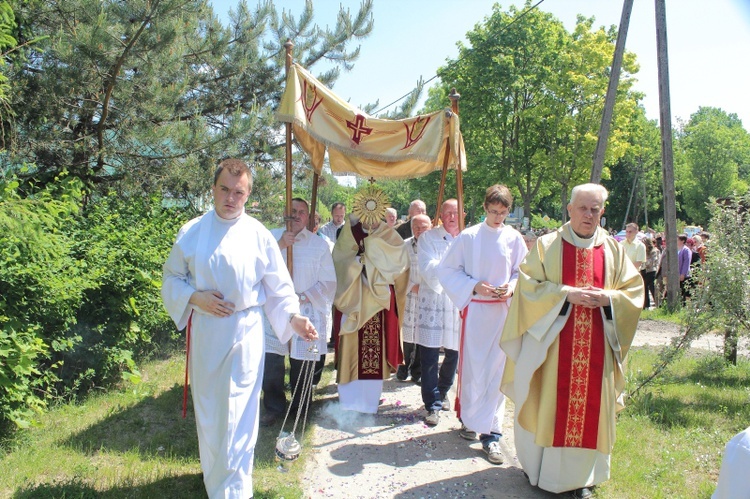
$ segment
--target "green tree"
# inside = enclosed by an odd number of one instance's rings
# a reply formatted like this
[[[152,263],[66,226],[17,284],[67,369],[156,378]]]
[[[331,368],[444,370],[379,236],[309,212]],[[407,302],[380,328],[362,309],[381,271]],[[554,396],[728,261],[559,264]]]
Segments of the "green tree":
[[[271,1],[262,1],[253,11],[242,1],[232,13],[228,27],[221,24],[206,0],[71,0],[23,3],[19,15],[35,35],[49,35],[49,39],[27,50],[28,62],[10,75],[15,87],[9,98],[17,117],[17,135],[6,133],[10,164],[26,162],[36,166],[26,177],[38,184],[50,181],[63,168],[93,189],[117,183],[118,188],[151,191],[162,189],[179,198],[196,204],[209,187],[209,172],[219,158],[236,155],[245,158],[256,170],[277,168],[285,147],[273,114],[283,90],[285,53],[283,45],[288,37],[295,43],[294,58],[308,68],[325,59],[337,63],[318,77],[332,85],[342,68],[348,69],[359,54],[358,46],[350,50],[351,43],[369,34],[372,28],[372,2],[367,0],[355,15],[342,8],[333,29],[322,29],[313,23],[313,3],[308,0],[298,20],[288,12],[278,13]]]
[[[2,0],[0,3],[0,126],[5,120],[4,116],[10,111],[6,98],[9,88],[7,75],[5,75],[6,57],[6,53],[14,48],[17,42],[13,36],[13,32],[16,26],[14,13],[10,4],[8,1]],[[2,140],[0,138],[0,152],[4,149]]]
[[[470,46],[459,45],[459,57],[439,70],[444,96],[452,86],[461,91],[460,111],[462,131],[466,144],[469,170],[465,176],[467,208],[479,209],[485,188],[492,183],[503,182],[514,191],[527,217],[546,197],[555,196],[558,208],[549,215],[565,217],[566,198],[572,186],[588,177],[608,79],[609,66],[614,48],[614,29],[593,29],[594,20],[580,17],[573,33],[568,33],[560,21],[550,14],[535,9],[527,2],[523,12],[512,7],[505,13],[496,5],[491,15],[467,34]],[[624,62],[623,82],[618,93],[617,113],[622,116],[614,123],[607,160],[612,163],[626,151],[623,126],[634,113],[638,96],[630,91],[629,73],[637,70],[634,56],[628,53]],[[435,100],[428,99],[428,104],[436,104]]]
[[[740,176],[741,171],[746,174],[750,164],[750,134],[743,128],[742,123],[736,114],[729,114],[718,108],[702,107],[692,115],[679,134],[679,144],[684,172],[680,177],[681,182],[678,190],[682,191],[685,210],[689,220],[699,224],[708,220],[709,212],[706,203],[709,198],[721,198],[729,196],[734,192],[742,194],[747,191],[750,180],[746,175]]]
[[[723,331],[725,340],[724,348],[725,360],[737,364],[737,344],[740,338],[746,338],[750,333],[750,223],[748,211],[750,204],[750,195],[746,194],[740,197],[727,199],[719,203],[713,202],[707,203],[710,215],[709,229],[711,237],[707,245],[705,264],[692,276],[695,284],[692,301],[687,308],[687,319],[688,333],[692,335],[691,339],[710,332]]]
[[[663,220],[663,196],[661,176],[661,149],[660,134],[657,122],[647,119],[643,108],[639,107],[633,117],[625,124],[624,135],[627,145],[625,152],[609,169],[609,178],[603,179],[602,184],[609,189],[610,195],[607,202],[606,215],[608,228],[622,229],[627,222],[634,222],[641,226],[647,225],[651,227],[662,225],[658,221]]]

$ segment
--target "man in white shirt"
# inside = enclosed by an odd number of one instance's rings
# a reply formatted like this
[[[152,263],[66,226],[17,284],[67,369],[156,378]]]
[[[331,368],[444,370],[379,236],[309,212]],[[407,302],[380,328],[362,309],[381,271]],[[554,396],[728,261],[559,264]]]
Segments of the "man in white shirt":
[[[278,244],[285,262],[288,247],[293,245],[293,279],[295,290],[299,298],[301,311],[309,317],[319,334],[319,338],[315,344],[317,351],[309,351],[313,343],[300,341],[295,338],[284,343],[278,340],[268,325],[265,329],[265,362],[263,384],[263,402],[265,413],[260,419],[261,426],[270,426],[283,416],[287,408],[284,381],[286,356],[290,356],[290,383],[292,390],[291,412],[296,415],[300,408],[306,412],[311,400],[312,388],[320,379],[325,357],[329,315],[336,289],[336,277],[328,243],[308,230],[309,208],[305,200],[295,197],[292,201],[292,217],[290,230],[279,228],[271,231]],[[313,377],[305,376],[310,368],[315,371]],[[304,392],[305,399],[300,398]]]
[[[245,214],[244,207],[253,186],[249,167],[242,160],[230,159],[221,162],[215,173],[213,187],[214,209],[188,222],[181,228],[163,269],[162,297],[165,307],[179,329],[187,328],[189,371],[204,484],[209,498],[246,499],[253,496],[252,475],[261,384],[257,374],[263,370],[262,307],[280,341],[287,341],[296,333],[309,342],[319,338],[310,319],[299,314],[299,301],[277,245],[270,233],[260,222]]]
[[[330,240],[335,243],[338,236],[338,232],[343,226],[345,222],[346,208],[345,204],[340,202],[332,203],[331,210],[332,220],[322,226],[318,231]]]
[[[641,266],[646,261],[646,249],[644,243],[637,239],[638,227],[636,223],[630,223],[626,225],[626,238],[620,243],[625,250],[626,254],[637,270],[640,270]]]
[[[419,346],[422,374],[421,392],[426,412],[425,423],[430,426],[438,425],[440,411],[451,409],[447,394],[454,382],[458,363],[460,324],[459,311],[443,288],[438,278],[438,265],[459,232],[459,217],[457,200],[449,199],[442,204],[440,215],[442,224],[421,235],[418,244],[419,271],[422,283],[419,290],[417,331],[416,342]],[[444,351],[443,363],[439,365],[439,356],[441,347]]]

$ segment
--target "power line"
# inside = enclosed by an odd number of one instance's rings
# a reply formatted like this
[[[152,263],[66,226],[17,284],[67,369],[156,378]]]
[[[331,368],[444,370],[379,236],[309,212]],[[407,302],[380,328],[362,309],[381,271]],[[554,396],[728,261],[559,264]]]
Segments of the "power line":
[[[519,15],[511,22],[504,27],[502,29],[498,34],[502,33],[506,30],[516,22],[522,18],[531,11],[535,9],[545,1],[543,0],[539,0],[537,3]],[[378,109],[372,112],[373,116],[374,115],[396,104],[412,94],[414,90],[408,92],[394,101],[389,104]],[[427,84],[439,76],[436,74],[423,83],[423,86]],[[460,56],[457,61],[461,60]]]

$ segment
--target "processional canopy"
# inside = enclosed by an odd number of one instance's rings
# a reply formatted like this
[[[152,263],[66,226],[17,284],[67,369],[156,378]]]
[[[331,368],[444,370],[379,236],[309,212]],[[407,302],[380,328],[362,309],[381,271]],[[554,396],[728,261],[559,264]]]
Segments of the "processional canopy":
[[[298,64],[293,64],[288,73],[286,86],[277,115],[278,120],[292,124],[294,135],[300,147],[307,153],[316,172],[321,174],[325,155],[327,149],[332,172],[341,174],[346,173],[378,178],[411,178],[425,175],[435,170],[466,168],[465,152],[459,125],[459,117],[449,109],[399,120],[390,120],[371,117],[357,108],[344,101]]]

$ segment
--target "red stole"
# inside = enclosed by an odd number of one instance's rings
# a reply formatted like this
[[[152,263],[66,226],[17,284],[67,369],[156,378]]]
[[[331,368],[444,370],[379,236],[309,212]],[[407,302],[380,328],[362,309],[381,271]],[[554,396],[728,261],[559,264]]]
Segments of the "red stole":
[[[383,366],[383,355],[389,365],[394,369],[403,362],[403,355],[399,339],[399,321],[396,309],[395,290],[391,284],[390,289],[391,304],[389,310],[382,310],[369,319],[358,332],[359,357],[358,368],[358,379],[362,380],[373,379],[384,379]]]
[[[558,380],[555,428],[553,446],[596,449],[598,432],[604,362],[605,342],[601,310],[572,305],[572,310],[559,338]],[[562,284],[578,287],[591,286],[603,289],[605,269],[604,249],[602,245],[589,249],[578,248],[563,240],[563,257]]]

